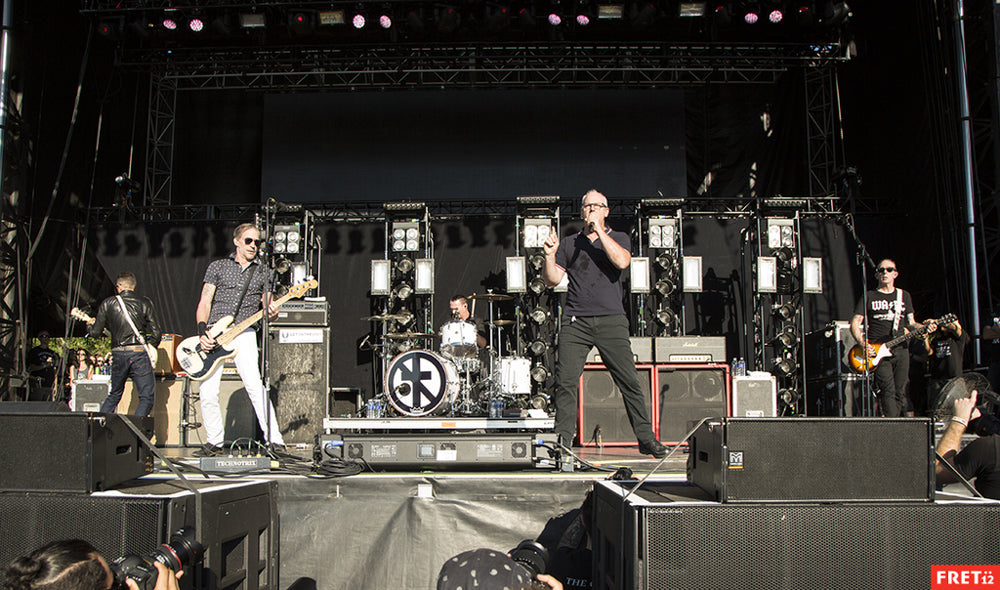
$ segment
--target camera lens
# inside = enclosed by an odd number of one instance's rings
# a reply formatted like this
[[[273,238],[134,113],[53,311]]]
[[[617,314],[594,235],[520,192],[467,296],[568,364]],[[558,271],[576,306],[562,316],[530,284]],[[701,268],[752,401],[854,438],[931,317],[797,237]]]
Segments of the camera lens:
[[[200,562],[203,556],[204,550],[202,546],[195,538],[194,529],[185,527],[174,533],[167,544],[159,546],[151,552],[150,557],[162,563],[174,571],[179,571],[187,566]]]
[[[548,567],[549,557],[548,551],[544,546],[537,542],[532,540],[524,540],[513,550],[509,553],[512,559],[526,568],[530,574],[532,579],[538,575],[546,573]]]

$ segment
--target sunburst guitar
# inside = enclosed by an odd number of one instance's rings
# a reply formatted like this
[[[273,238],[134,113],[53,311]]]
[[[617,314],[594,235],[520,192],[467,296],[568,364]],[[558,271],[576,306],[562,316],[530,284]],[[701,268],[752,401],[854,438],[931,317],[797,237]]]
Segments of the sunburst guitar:
[[[216,342],[216,346],[210,350],[204,350],[200,343],[200,336],[193,336],[185,339],[179,344],[176,354],[178,363],[191,379],[201,381],[214,371],[216,367],[226,359],[236,356],[236,349],[231,344],[232,340],[263,317],[263,309],[232,327],[233,316],[226,316],[218,320],[209,328],[208,333]],[[274,301],[278,307],[291,299],[301,297],[309,290],[318,287],[317,280],[310,280],[298,284],[290,288],[287,293]]]
[[[886,357],[892,356],[891,348],[928,331],[926,325],[884,343],[870,345],[875,351],[874,355],[868,356],[862,345],[855,345],[850,351],[848,356],[851,367],[856,371],[863,373],[871,371]],[[953,314],[948,314],[940,318],[932,321],[938,325],[945,325],[955,322],[957,317]]]
[[[93,318],[81,310],[75,307],[70,310],[70,315],[74,318],[89,324],[95,320]],[[143,347],[150,359],[151,364],[156,365],[157,355],[157,347],[149,343],[143,343]]]

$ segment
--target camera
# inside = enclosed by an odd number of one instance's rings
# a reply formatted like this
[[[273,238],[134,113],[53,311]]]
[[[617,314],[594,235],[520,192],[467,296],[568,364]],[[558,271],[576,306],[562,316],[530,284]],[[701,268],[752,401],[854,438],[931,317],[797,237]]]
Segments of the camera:
[[[549,562],[549,554],[547,549],[541,544],[536,541],[528,539],[520,542],[515,549],[510,551],[510,556],[512,560],[519,564],[527,571],[532,582],[532,588],[547,588],[535,580],[537,575],[547,573]]]
[[[133,579],[141,590],[154,590],[159,573],[154,564],[158,561],[170,569],[176,572],[188,566],[200,563],[204,555],[204,548],[195,538],[195,531],[193,527],[184,527],[173,534],[167,544],[161,545],[145,556],[125,555],[113,561],[109,566],[114,577],[113,589],[122,590],[127,588],[126,579]]]

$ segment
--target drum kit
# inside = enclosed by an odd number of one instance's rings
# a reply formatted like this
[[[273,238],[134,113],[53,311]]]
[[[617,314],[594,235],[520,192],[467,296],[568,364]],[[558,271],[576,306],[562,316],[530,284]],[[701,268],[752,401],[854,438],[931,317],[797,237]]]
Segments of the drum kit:
[[[494,303],[514,299],[510,295],[488,292],[466,296],[468,300],[489,302],[488,340],[485,349],[480,349],[476,324],[456,319],[443,324],[437,334],[410,332],[383,334],[385,341],[376,346],[383,348],[384,358],[389,358],[392,351],[399,351],[385,366],[382,394],[371,400],[365,410],[366,417],[384,418],[393,415],[412,417],[437,416],[484,416],[497,417],[502,408],[516,404],[518,396],[531,397],[530,362],[527,358],[500,355],[502,330],[515,324],[513,320],[496,318]],[[405,320],[404,315],[382,314],[361,318],[367,321],[385,322]],[[439,340],[438,351],[430,350],[434,340]]]

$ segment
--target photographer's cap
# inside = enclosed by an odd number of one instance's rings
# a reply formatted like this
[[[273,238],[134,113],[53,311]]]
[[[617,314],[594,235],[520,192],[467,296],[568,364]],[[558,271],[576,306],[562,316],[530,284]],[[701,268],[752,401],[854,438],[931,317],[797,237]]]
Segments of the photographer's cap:
[[[463,552],[446,561],[439,573],[436,590],[470,590],[476,588],[484,590],[520,589],[532,580],[526,569],[502,552],[484,548]]]

